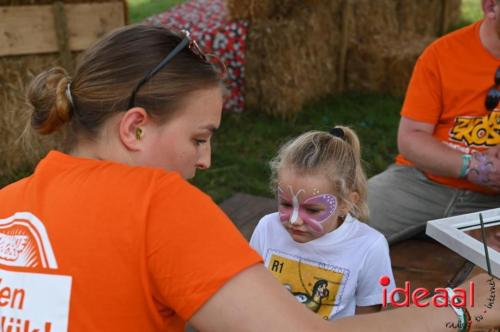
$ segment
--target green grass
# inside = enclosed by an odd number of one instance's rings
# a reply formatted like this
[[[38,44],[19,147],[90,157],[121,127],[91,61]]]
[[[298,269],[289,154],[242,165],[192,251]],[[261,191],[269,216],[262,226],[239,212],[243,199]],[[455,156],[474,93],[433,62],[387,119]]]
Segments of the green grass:
[[[180,0],[128,0],[129,20],[130,23],[136,23],[141,21],[150,16],[161,13],[165,11],[169,8],[184,1]]]
[[[239,191],[264,196],[271,196],[268,186],[270,171],[267,163],[276,153],[279,146],[291,138],[309,130],[328,130],[336,124],[348,125],[355,129],[360,137],[365,168],[369,176],[384,170],[392,162],[396,152],[396,135],[401,99],[397,98],[372,94],[351,94],[326,98],[310,105],[293,120],[288,121],[258,112],[246,112],[242,114],[225,114],[219,130],[214,138],[212,161],[212,168],[198,173],[193,183],[212,196],[218,203]]]
[[[461,27],[465,26],[474,22],[482,18],[483,15],[481,7],[481,0],[462,0],[461,9],[461,14],[458,22],[454,25],[452,30]]]

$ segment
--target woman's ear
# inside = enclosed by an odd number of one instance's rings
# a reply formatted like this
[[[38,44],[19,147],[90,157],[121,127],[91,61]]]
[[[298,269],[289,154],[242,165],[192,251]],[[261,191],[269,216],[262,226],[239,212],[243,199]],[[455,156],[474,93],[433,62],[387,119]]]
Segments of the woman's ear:
[[[121,119],[119,123],[119,131],[120,139],[123,144],[128,150],[133,151],[137,151],[141,150],[142,144],[141,140],[146,134],[144,130],[144,126],[148,121],[148,115],[144,109],[140,107],[133,107],[126,112]]]

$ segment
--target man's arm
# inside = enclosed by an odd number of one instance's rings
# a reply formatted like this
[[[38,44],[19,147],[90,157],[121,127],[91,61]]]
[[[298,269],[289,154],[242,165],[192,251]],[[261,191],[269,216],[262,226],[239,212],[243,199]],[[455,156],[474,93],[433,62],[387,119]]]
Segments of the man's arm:
[[[462,157],[463,153],[449,147],[433,137],[434,125],[422,122],[412,120],[402,116],[400,122],[398,132],[398,148],[401,154],[415,165],[419,169],[437,175],[459,178],[463,162]],[[472,157],[467,178],[471,182],[497,190],[500,190],[500,146],[490,147],[486,152],[478,154]]]
[[[422,122],[412,120],[403,116],[400,121],[397,140],[400,153],[408,160],[412,162],[418,169],[437,175],[443,176],[454,177],[458,178],[459,176],[462,164],[462,153],[451,148],[433,137],[434,125]]]

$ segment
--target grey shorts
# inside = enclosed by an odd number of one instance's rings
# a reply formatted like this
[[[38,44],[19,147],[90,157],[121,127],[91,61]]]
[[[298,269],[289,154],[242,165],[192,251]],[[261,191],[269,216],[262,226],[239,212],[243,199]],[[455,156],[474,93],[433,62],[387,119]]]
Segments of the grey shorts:
[[[413,167],[397,165],[393,164],[385,171],[369,179],[368,184],[368,202],[370,213],[370,225],[384,234],[389,243],[397,242],[411,237],[425,231],[426,222],[429,220],[494,208],[500,207],[500,195],[487,195],[466,190],[458,189],[436,183],[430,180],[421,172]]]

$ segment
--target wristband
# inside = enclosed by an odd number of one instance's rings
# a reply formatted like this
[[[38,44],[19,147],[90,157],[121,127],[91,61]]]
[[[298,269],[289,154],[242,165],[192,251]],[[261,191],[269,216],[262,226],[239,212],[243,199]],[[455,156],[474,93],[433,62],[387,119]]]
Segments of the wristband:
[[[446,289],[448,296],[448,303],[450,307],[454,310],[457,315],[458,319],[458,323],[459,331],[462,332],[466,332],[470,330],[470,317],[466,308],[459,307],[455,307],[455,304],[452,299],[455,294],[453,290],[452,289],[448,287]]]
[[[459,178],[465,178],[468,174],[470,166],[471,160],[471,155],[469,154],[464,154],[461,156],[462,160],[462,165],[460,171]]]

